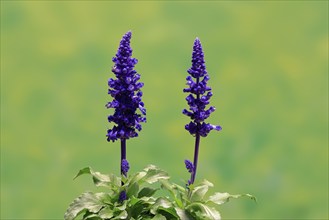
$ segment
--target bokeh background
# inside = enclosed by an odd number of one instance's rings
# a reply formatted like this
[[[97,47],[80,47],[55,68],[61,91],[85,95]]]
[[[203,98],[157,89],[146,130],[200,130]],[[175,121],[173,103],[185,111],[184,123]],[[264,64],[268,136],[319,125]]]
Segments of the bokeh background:
[[[122,35],[130,29],[133,33],[132,41],[133,57],[140,59],[136,69],[142,76],[144,99],[148,113],[146,122],[139,137],[128,141],[128,159],[131,165],[131,172],[140,171],[146,164],[155,164],[169,172],[173,181],[183,184],[189,176],[183,164],[184,159],[192,159],[194,140],[183,127],[190,120],[180,113],[187,105],[182,90],[185,86],[186,71],[190,66],[192,47],[195,37],[199,37],[203,45],[207,68],[214,95],[210,103],[218,108],[208,121],[223,126],[222,132],[213,132],[206,138],[202,138],[197,178],[209,180],[215,184],[215,191],[235,193],[251,193],[258,197],[258,205],[246,199],[234,200],[220,207],[221,214],[226,219],[328,219],[328,1],[183,1],[179,2],[151,1],[69,1],[1,1],[1,219],[61,219],[69,203],[82,192],[95,189],[89,177],[71,180],[79,169],[88,166],[105,173],[111,172],[119,174],[119,143],[107,143],[105,136],[108,127],[107,116],[110,112],[103,106],[112,99],[107,95],[107,79],[114,76],[111,72],[112,60]]]

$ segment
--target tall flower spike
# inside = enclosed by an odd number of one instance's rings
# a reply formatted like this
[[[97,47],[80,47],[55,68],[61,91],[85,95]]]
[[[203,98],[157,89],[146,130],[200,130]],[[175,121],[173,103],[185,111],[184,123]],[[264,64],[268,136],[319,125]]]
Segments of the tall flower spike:
[[[108,92],[114,100],[107,103],[106,108],[115,108],[114,114],[108,116],[108,121],[116,124],[113,128],[107,130],[107,140],[109,141],[124,140],[138,136],[138,131],[142,130],[141,122],[146,122],[146,118],[141,115],[146,115],[146,110],[142,101],[142,93],[140,90],[144,84],[137,81],[140,79],[140,75],[134,70],[134,66],[139,62],[135,58],[131,58],[132,54],[132,50],[130,46],[131,33],[129,30],[123,37],[121,41],[116,56],[112,60],[115,64],[112,69],[112,71],[115,75],[116,79],[109,78],[108,83],[109,88]],[[137,109],[140,109],[141,114],[136,113]]]
[[[134,66],[138,63],[137,59],[131,57],[132,55],[132,50],[130,46],[130,42],[132,33],[129,30],[122,38],[116,56],[111,60],[115,63],[111,70],[115,75],[117,79],[110,78],[108,81],[109,88],[108,93],[114,99],[106,104],[106,108],[114,108],[114,114],[108,116],[108,121],[117,124],[113,126],[113,128],[107,130],[107,141],[113,141],[120,140],[121,144],[121,155],[120,166],[122,175],[126,176],[129,169],[129,164],[126,158],[126,140],[138,136],[138,131],[142,130],[141,122],[146,122],[146,117],[142,116],[147,114],[142,101],[142,93],[140,89],[143,87],[144,83],[138,82],[141,76],[134,70]],[[119,198],[123,199],[126,195],[123,191]],[[138,108],[141,114],[137,113]]]
[[[207,84],[208,80],[210,79],[206,69],[202,47],[200,40],[197,37],[194,43],[192,57],[192,67],[187,71],[190,75],[186,78],[188,87],[183,90],[183,92],[190,93],[186,98],[186,100],[189,106],[189,109],[184,109],[182,113],[187,116],[191,118],[191,122],[185,125],[185,129],[192,135],[195,136],[195,143],[194,162],[186,164],[191,174],[191,178],[188,182],[189,185],[194,183],[196,172],[198,160],[200,137],[206,137],[212,129],[218,131],[222,129],[219,125],[214,125],[204,122],[210,115],[211,113],[215,111],[215,107],[211,106],[207,109],[206,108],[212,95],[211,88]],[[191,172],[189,168],[191,168],[191,163],[193,166],[193,171]]]

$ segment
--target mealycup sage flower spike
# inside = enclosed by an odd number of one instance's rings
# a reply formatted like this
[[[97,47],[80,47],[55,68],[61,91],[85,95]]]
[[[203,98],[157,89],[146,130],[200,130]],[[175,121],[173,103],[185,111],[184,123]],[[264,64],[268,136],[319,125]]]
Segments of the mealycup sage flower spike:
[[[133,67],[138,63],[137,59],[131,57],[132,55],[132,49],[130,46],[130,42],[132,34],[130,31],[123,36],[116,54],[113,58],[114,66],[112,67],[112,71],[115,75],[116,79],[110,78],[108,81],[109,88],[108,93],[114,99],[106,104],[106,108],[114,108],[114,114],[108,116],[108,121],[117,124],[113,126],[113,128],[107,130],[107,140],[113,142],[117,140],[121,140],[121,174],[126,177],[129,169],[129,164],[126,158],[126,139],[137,137],[139,131],[141,131],[142,127],[140,123],[146,122],[146,110],[142,101],[142,91],[140,90],[144,84],[139,82],[140,76]],[[125,192],[120,193],[120,200],[125,200]],[[137,113],[138,108],[141,114]]]
[[[189,106],[189,109],[184,109],[183,114],[191,118],[192,121],[188,124],[185,125],[185,129],[192,135],[195,136],[195,144],[194,159],[193,164],[190,160],[185,160],[185,164],[187,169],[191,174],[191,178],[188,182],[188,186],[194,183],[195,179],[198,161],[199,147],[200,141],[200,137],[206,137],[211,130],[216,130],[218,131],[222,129],[219,125],[214,125],[204,122],[210,115],[211,113],[215,111],[215,107],[211,106],[207,109],[206,108],[212,95],[211,88],[207,84],[208,80],[210,79],[206,70],[206,69],[202,47],[200,40],[197,37],[194,42],[192,57],[192,67],[187,71],[190,75],[186,78],[188,87],[183,90],[183,92],[190,93],[186,98],[186,100]]]

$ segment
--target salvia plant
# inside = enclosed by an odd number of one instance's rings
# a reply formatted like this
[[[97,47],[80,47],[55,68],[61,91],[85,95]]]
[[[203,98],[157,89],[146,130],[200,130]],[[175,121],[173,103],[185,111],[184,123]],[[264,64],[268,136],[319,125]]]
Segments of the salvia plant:
[[[142,130],[141,123],[146,122],[146,110],[142,101],[142,91],[143,83],[139,82],[140,76],[134,68],[138,61],[132,57],[132,51],[130,44],[132,34],[129,30],[123,37],[116,54],[113,58],[114,65],[111,69],[116,79],[110,78],[108,82],[109,89],[108,93],[111,97],[111,101],[106,104],[106,108],[114,108],[114,113],[108,116],[108,122],[116,124],[111,128],[107,130],[107,141],[112,142],[119,140],[121,149],[120,170],[121,175],[105,174],[95,171],[89,167],[84,168],[79,171],[75,178],[85,174],[90,175],[96,187],[104,187],[105,191],[101,192],[86,192],[77,197],[69,206],[64,216],[65,220],[81,219],[86,220],[125,219],[139,220],[144,219],[162,220],[169,219],[198,220],[202,219],[217,220],[222,218],[215,206],[228,202],[231,198],[248,197],[256,201],[255,197],[249,194],[235,195],[217,192],[209,196],[205,195],[213,184],[207,180],[195,183],[201,137],[206,137],[212,129],[219,131],[223,129],[218,125],[213,125],[204,121],[216,110],[213,106],[208,107],[212,95],[211,88],[207,84],[210,79],[206,69],[201,42],[197,37],[194,43],[192,57],[192,67],[188,69],[187,86],[182,92],[189,93],[186,98],[189,108],[183,110],[183,114],[188,116],[192,120],[184,127],[190,134],[195,137],[194,154],[193,162],[185,159],[185,166],[191,176],[183,186],[171,182],[168,173],[153,165],[148,165],[140,173],[128,174],[130,166],[128,161],[126,148],[127,140],[138,136],[138,132]],[[163,190],[167,192],[167,196],[156,196],[157,190]]]

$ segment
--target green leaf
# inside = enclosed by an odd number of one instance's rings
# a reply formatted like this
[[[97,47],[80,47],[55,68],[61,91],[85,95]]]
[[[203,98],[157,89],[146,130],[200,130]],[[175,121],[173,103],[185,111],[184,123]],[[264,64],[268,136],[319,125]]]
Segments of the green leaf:
[[[160,181],[161,183],[161,188],[163,188],[169,191],[170,194],[174,197],[176,197],[176,193],[175,193],[173,184],[172,184],[167,180],[162,180]]]
[[[141,200],[135,197],[136,196],[133,196],[129,197],[129,203],[132,207],[134,205],[139,201]]]
[[[116,194],[112,191],[107,192],[109,193],[96,193],[95,195],[99,197],[101,199],[99,200],[103,202],[102,203],[109,205],[113,205],[112,202],[114,196],[116,196]]]
[[[220,220],[221,218],[220,213],[215,209],[204,204],[200,203],[196,202],[198,203],[193,203],[191,204],[187,207],[186,208],[191,214],[193,213],[196,217],[197,219],[212,220]]]
[[[241,194],[235,195],[230,195],[230,194],[226,192],[224,193],[220,193],[218,192],[211,196],[210,196],[207,202],[212,202],[219,205],[224,203],[229,202],[230,199],[233,198],[247,197],[257,202],[255,197],[249,194],[245,194],[239,195]]]
[[[153,195],[158,189],[154,189],[149,187],[146,187],[142,188],[138,194],[138,198],[147,197],[149,197]]]
[[[148,210],[149,205],[148,203],[142,200],[140,200],[137,202],[132,206],[131,205],[130,212],[131,216],[136,218],[140,217],[140,215],[146,207]]]
[[[179,219],[186,220],[194,220],[193,218],[186,210],[176,207],[175,209],[177,214],[179,217]]]
[[[146,174],[146,172],[142,171],[143,172],[138,172],[131,176],[125,184],[124,186],[130,185],[136,182],[141,182],[141,181]]]
[[[150,184],[161,180],[168,179],[170,178],[166,172],[160,169],[153,165],[148,165],[144,170],[146,171],[146,175],[143,178],[144,181]]]
[[[128,217],[128,213],[124,210],[123,211],[118,214],[119,213],[115,213],[115,217],[111,219],[126,219]]]
[[[96,172],[91,169],[93,168],[87,167],[82,169],[78,172],[78,173],[74,178],[74,179],[84,174],[91,174],[93,178],[93,181],[96,186],[102,186],[114,188],[117,188],[121,186],[121,179],[117,177],[113,174],[106,175],[99,172]]]
[[[99,212],[99,216],[103,219],[109,219],[113,217],[114,215],[113,209],[109,207],[107,207],[103,209]]]
[[[119,202],[120,205],[115,207],[115,210],[117,210],[121,211],[126,210],[127,205],[127,201],[126,203],[127,199],[125,202],[121,204]]]
[[[187,201],[187,189],[180,186],[172,183],[167,180],[161,180],[161,188],[163,188],[169,191],[169,192],[175,201],[178,207],[183,208],[184,208],[183,201]]]
[[[191,195],[190,199],[192,202],[197,201],[202,201],[209,188],[209,187],[213,187],[213,184],[206,180],[205,179],[202,183],[194,187],[191,193]]]
[[[171,201],[166,198],[159,197],[151,207],[150,210],[151,213],[155,215],[160,214],[166,217],[166,219],[179,219],[179,217],[175,210],[174,206]]]
[[[102,220],[102,218],[97,214],[89,214],[91,215],[84,216],[83,220]]]
[[[166,219],[179,219],[179,217],[174,207],[169,207],[165,208],[163,207],[159,207],[158,209],[158,213],[166,217]]]
[[[128,186],[127,193],[128,198],[132,196],[137,196],[137,194],[139,190],[139,186],[137,182],[134,183]]]
[[[166,198],[159,197],[161,198],[158,198],[152,206],[151,208],[151,212],[152,214],[156,214],[159,207],[167,208],[172,207],[172,203]]]
[[[79,214],[83,213],[88,210],[89,212],[96,213],[105,205],[100,201],[100,195],[95,194],[91,192],[86,192],[81,195],[72,202],[69,206],[65,214],[64,215],[64,219],[67,220],[72,220],[76,218]]]
[[[166,217],[160,214],[155,215],[152,219],[153,220],[166,220]]]
[[[72,179],[75,179],[80,176],[84,174],[91,174],[91,168],[90,167],[86,167],[80,170],[79,170],[78,174]]]

